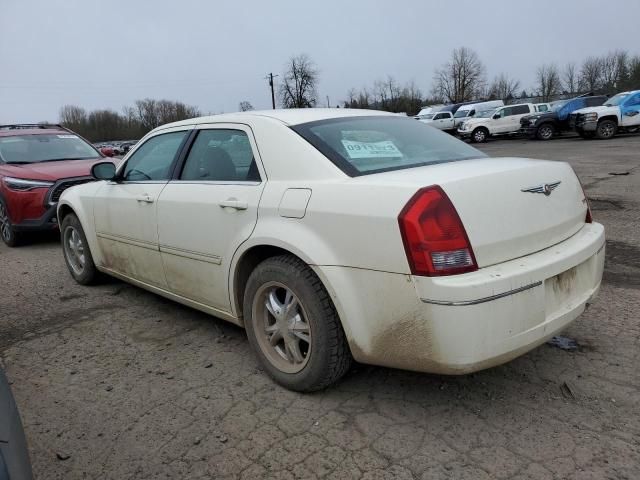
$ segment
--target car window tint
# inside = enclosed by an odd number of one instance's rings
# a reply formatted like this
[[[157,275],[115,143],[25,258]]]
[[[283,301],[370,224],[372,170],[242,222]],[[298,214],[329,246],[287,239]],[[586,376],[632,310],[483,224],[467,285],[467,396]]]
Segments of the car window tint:
[[[181,131],[158,135],[149,139],[134,152],[125,165],[122,176],[125,181],[149,181],[168,180],[171,173],[171,167],[182,142],[188,131]]]
[[[248,136],[244,131],[229,129],[207,129],[199,132],[187,157],[180,179],[195,181],[260,181],[260,177]]]
[[[526,114],[530,113],[528,105],[520,105],[512,107],[511,111],[511,115],[517,115]]]
[[[605,100],[601,97],[587,97],[586,100],[586,106],[588,107],[599,106],[603,104]]]
[[[444,118],[444,114],[437,114],[434,118],[434,120],[438,120]]]
[[[636,95],[634,99],[633,97],[631,100],[629,100],[626,106],[635,106],[640,105],[640,94],[638,95]]]
[[[501,115],[503,117],[514,115],[513,110],[514,107],[507,107],[502,110]]]

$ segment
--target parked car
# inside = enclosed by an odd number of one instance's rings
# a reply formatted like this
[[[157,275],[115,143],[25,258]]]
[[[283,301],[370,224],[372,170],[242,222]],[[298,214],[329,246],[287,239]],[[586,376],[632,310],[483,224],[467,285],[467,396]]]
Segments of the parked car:
[[[545,113],[539,113],[525,116],[520,119],[520,133],[531,138],[536,138],[540,140],[549,140],[555,135],[571,130],[570,121],[570,114],[575,111],[586,107],[590,107],[602,105],[608,98],[605,96],[582,96],[580,97],[559,101],[551,103],[551,109]]]
[[[571,166],[562,162],[512,158],[492,158],[453,137],[414,120],[383,112],[343,109],[294,109],[219,115],[182,121],[159,127],[145,136],[117,169],[112,163],[95,164],[92,172],[99,181],[64,191],[57,210],[62,226],[63,254],[73,279],[82,284],[94,283],[103,272],[245,327],[250,342],[265,370],[282,385],[300,391],[316,390],[334,383],[347,371],[352,361],[443,374],[462,374],[504,363],[543,343],[578,317],[598,291],[604,266],[604,227],[592,221],[586,198]]]
[[[438,111],[446,105],[443,104],[435,104],[437,105],[426,106],[422,107],[420,111],[414,118],[420,120],[420,119],[424,119],[426,115],[430,115],[437,112]]]
[[[581,137],[588,138],[608,139],[614,136],[619,132],[626,132],[633,133],[640,130],[640,90],[619,93],[610,98],[601,106],[580,109],[572,114],[570,122]]]
[[[534,105],[530,103],[524,103],[501,107],[495,110],[492,116],[487,118],[473,118],[466,121],[461,125],[457,132],[460,137],[465,139],[467,138],[474,142],[484,142],[490,137],[504,135],[512,135],[519,132],[520,126],[520,119],[536,111]]]
[[[122,155],[126,154],[137,142],[135,141],[127,141],[120,144],[120,150]]]
[[[478,113],[489,110],[494,110],[505,105],[502,100],[495,100],[493,101],[480,102],[462,106],[455,112],[454,119],[454,128],[457,129],[465,121],[474,117]]]
[[[420,121],[431,126],[444,131],[451,132],[451,133],[455,132],[455,126],[454,115],[449,111],[442,111],[437,113],[429,114],[425,115],[423,119],[420,119]]]
[[[104,145],[99,148],[100,153],[104,156],[108,157],[112,157],[116,155],[116,153],[114,147],[110,145]]]
[[[19,412],[14,399],[8,382],[4,372],[0,368],[0,480],[30,480],[33,478],[31,465],[28,452],[26,440],[21,421]]]
[[[93,164],[103,159],[102,155],[88,142],[70,130],[57,125],[30,125],[8,125],[0,126],[0,236],[6,245],[13,247],[19,244],[27,232],[57,229],[56,204],[62,192],[70,186],[93,181],[90,172]]]

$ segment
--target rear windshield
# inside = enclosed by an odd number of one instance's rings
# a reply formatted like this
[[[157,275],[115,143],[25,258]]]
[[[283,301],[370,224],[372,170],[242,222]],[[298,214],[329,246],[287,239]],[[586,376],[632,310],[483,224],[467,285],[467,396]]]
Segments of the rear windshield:
[[[434,164],[486,157],[483,153],[450,135],[421,122],[409,119],[394,117],[379,116],[377,117],[355,117],[324,120],[298,125],[292,128],[327,157],[347,175],[356,176]]]
[[[36,163],[45,161],[76,160],[94,158],[102,156],[94,148],[75,134],[65,133],[55,134],[20,135],[6,137],[0,137],[0,159],[7,163]]]

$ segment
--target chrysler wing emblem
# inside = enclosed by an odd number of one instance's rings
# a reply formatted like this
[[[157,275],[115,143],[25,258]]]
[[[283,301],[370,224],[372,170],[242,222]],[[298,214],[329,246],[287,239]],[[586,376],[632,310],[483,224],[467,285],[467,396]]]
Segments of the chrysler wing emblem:
[[[561,181],[555,181],[557,182],[548,183],[528,188],[522,189],[521,192],[536,193],[542,193],[546,196],[549,196],[555,188],[556,189],[561,183]]]

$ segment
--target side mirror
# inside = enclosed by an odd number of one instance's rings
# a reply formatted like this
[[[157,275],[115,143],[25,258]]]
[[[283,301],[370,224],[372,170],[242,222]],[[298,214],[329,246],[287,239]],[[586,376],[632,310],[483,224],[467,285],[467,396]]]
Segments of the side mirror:
[[[501,118],[501,115],[496,113],[497,114],[494,114],[492,118],[494,119],[498,119]]]
[[[115,165],[111,162],[101,162],[93,165],[91,169],[91,174],[95,179],[100,180],[113,180],[116,175],[116,169]]]

